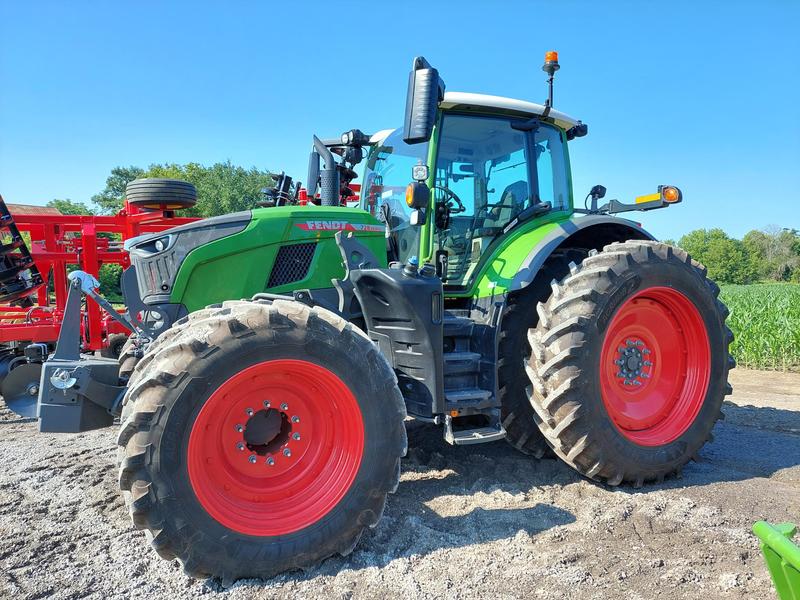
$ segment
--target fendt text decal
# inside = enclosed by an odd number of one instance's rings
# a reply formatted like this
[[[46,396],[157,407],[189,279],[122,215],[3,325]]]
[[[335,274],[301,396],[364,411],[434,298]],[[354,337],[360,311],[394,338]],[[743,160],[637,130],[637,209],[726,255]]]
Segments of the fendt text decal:
[[[379,225],[355,223],[343,221],[316,220],[296,224],[296,226],[305,231],[338,231],[342,230],[347,231],[378,232],[384,231],[385,227]]]

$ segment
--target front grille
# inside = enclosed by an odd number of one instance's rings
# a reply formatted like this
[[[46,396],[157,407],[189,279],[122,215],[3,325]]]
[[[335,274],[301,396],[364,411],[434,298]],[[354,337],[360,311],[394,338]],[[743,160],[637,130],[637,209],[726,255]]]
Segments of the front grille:
[[[282,246],[279,250],[267,284],[267,288],[271,288],[284,285],[302,280],[307,276],[316,248],[316,242],[305,243]]]
[[[165,252],[153,255],[145,255],[135,252],[130,253],[131,264],[136,268],[140,297],[146,300],[150,295],[166,294],[170,291],[176,271],[175,249],[173,248]]]

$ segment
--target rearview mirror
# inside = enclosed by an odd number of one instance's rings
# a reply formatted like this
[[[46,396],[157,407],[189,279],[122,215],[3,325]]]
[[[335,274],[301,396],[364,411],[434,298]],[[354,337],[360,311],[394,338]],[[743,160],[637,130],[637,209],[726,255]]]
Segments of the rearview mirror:
[[[439,101],[443,99],[445,86],[436,69],[431,66],[424,57],[415,57],[410,75],[406,103],[403,139],[407,144],[412,144],[426,141],[430,139],[435,121]]]

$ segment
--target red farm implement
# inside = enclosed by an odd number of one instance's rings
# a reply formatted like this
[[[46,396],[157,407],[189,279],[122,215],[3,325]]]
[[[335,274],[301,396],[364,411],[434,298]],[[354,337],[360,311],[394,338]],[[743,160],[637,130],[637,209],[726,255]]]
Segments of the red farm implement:
[[[175,217],[172,207],[162,206],[157,209],[148,209],[126,202],[124,208],[115,215],[99,216],[63,215],[54,210],[6,204],[0,195],[0,376],[2,395],[8,407],[24,416],[35,416],[36,404],[41,367],[40,358],[46,357],[55,344],[61,329],[68,289],[67,275],[72,266],[98,277],[101,265],[114,264],[127,268],[130,264],[129,257],[123,246],[125,241],[138,235],[160,231],[197,220],[193,218]],[[81,323],[82,352],[100,351],[108,355],[118,353],[129,332],[118,322],[102,312],[96,304],[89,302],[83,307]]]

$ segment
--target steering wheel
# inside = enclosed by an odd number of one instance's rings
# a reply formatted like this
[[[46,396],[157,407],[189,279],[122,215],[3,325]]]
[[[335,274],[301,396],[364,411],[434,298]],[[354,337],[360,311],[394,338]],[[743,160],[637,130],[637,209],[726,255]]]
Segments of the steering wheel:
[[[453,214],[458,214],[466,212],[466,208],[460,198],[451,190],[445,186],[435,186],[436,189],[441,190],[445,194],[448,205],[451,201],[457,206],[454,208],[450,208],[450,212]]]

